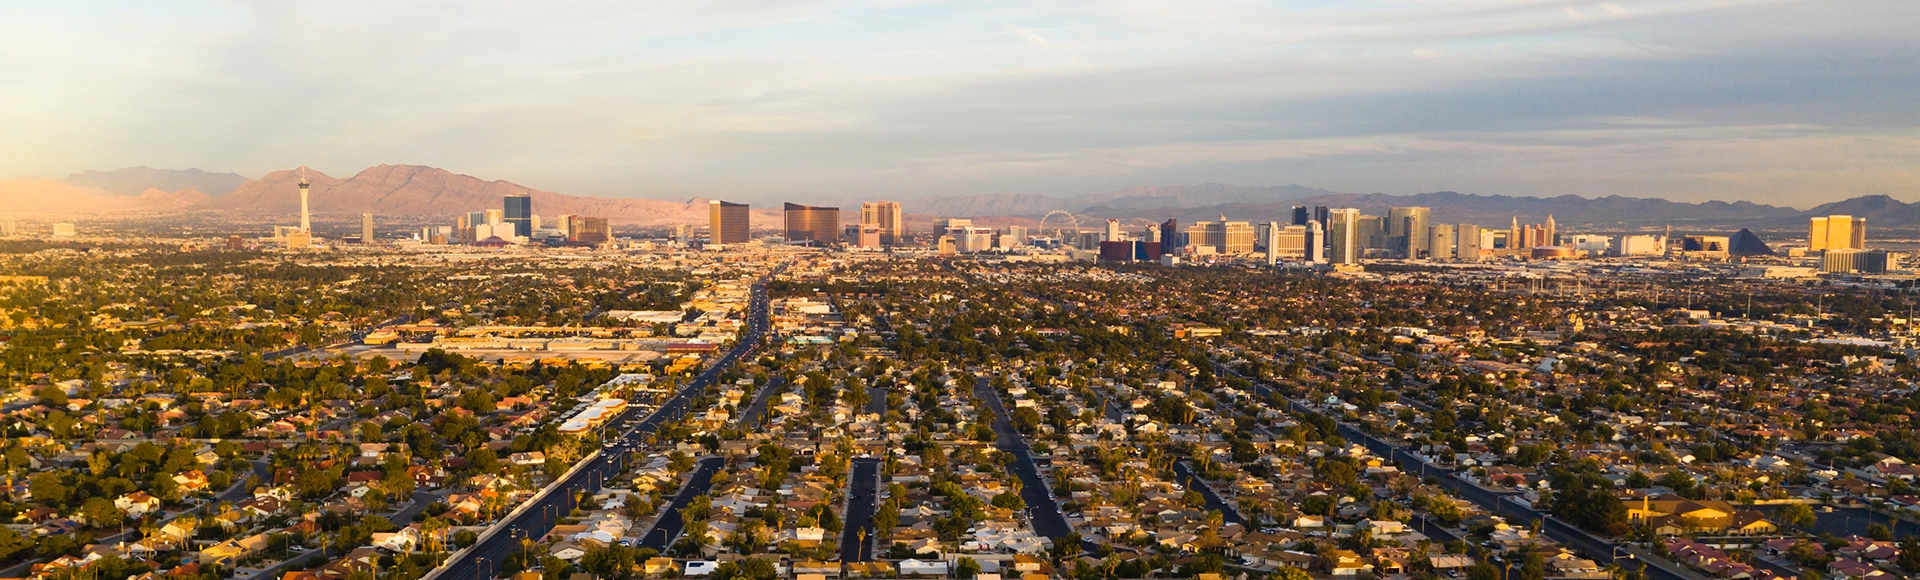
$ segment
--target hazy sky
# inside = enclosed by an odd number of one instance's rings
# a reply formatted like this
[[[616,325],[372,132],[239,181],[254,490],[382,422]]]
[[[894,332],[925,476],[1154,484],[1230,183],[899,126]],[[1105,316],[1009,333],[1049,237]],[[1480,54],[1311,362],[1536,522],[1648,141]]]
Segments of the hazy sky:
[[[1461,0],[1006,2],[809,2],[703,0],[695,2],[301,2],[14,2],[0,7],[0,176],[46,176],[138,165],[232,171],[251,177],[303,164],[343,177],[380,162],[424,164],[566,193],[658,197],[713,195],[753,200],[1002,193],[1072,195],[1140,185],[1216,182],[1251,185],[1299,184],[1342,191],[1661,196],[1682,200],[1741,199],[1800,207],[1868,193],[1920,200],[1920,0],[1663,0],[1592,2]]]

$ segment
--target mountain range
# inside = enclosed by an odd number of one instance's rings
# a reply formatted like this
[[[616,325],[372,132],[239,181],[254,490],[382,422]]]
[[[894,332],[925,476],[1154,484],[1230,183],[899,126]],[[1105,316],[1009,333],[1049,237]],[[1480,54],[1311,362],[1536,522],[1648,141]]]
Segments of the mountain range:
[[[96,189],[109,195],[120,196],[137,196],[151,189],[167,192],[186,190],[198,191],[217,198],[225,195],[248,181],[246,177],[232,173],[214,173],[192,168],[184,170],[158,169],[141,166],[110,171],[89,170],[71,175],[62,181],[68,185],[83,189]]]
[[[228,194],[194,208],[244,213],[289,214],[299,211],[297,185],[303,174],[310,184],[310,210],[320,214],[356,214],[369,211],[378,215],[450,215],[501,207],[501,198],[512,193],[530,195],[536,213],[547,216],[576,215],[603,217],[620,224],[657,225],[700,222],[707,219],[707,200],[670,201],[649,199],[584,197],[539,190],[504,181],[489,181],[436,168],[412,165],[378,165],[342,180],[308,168],[273,172],[241,185]]]
[[[1006,194],[931,197],[901,202],[911,221],[929,221],[939,216],[974,217],[992,223],[1033,223],[1055,209],[1071,212],[1084,224],[1110,218],[1133,222],[1179,219],[1184,222],[1229,218],[1250,221],[1290,220],[1294,205],[1356,208],[1369,215],[1384,215],[1391,206],[1431,206],[1433,223],[1473,223],[1499,227],[1515,219],[1531,224],[1552,215],[1562,226],[1580,228],[1644,227],[1665,224],[1696,227],[1802,227],[1806,216],[1840,214],[1867,218],[1869,224],[1881,228],[1920,225],[1920,203],[1908,204],[1884,195],[1865,196],[1824,204],[1808,210],[1746,202],[1676,202],[1658,198],[1476,195],[1448,191],[1405,195],[1342,193],[1296,185],[1257,187],[1207,183],[1189,186],[1141,186],[1071,197]],[[574,196],[417,165],[378,165],[340,179],[306,167],[272,172],[253,180],[231,173],[141,168],[76,173],[64,180],[29,178],[0,180],[0,205],[17,214],[120,214],[186,212],[220,212],[238,215],[291,215],[298,210],[297,184],[304,174],[311,187],[310,205],[315,214],[351,215],[369,211],[379,215],[443,216],[500,207],[500,198],[513,193],[531,195],[536,214],[551,216],[566,214],[604,217],[617,224],[649,226],[706,222],[708,199],[668,200]],[[756,207],[755,224],[780,224],[778,207]],[[857,220],[857,208],[847,208],[842,220]]]

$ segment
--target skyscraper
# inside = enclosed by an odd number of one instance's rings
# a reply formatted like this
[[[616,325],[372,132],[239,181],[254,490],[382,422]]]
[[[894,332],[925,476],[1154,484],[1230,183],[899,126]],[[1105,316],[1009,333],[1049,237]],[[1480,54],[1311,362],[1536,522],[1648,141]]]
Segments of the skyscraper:
[[[785,203],[784,208],[786,235],[787,241],[811,241],[821,245],[831,244],[838,238],[840,229],[839,225],[838,208],[808,206],[790,203]]]
[[[1306,225],[1312,218],[1308,207],[1304,206],[1294,206],[1292,209],[1292,225]]]
[[[906,232],[899,202],[890,201],[863,202],[860,223],[877,225],[880,229],[881,243],[888,245],[895,245],[904,243]]]
[[[1821,251],[1839,249],[1865,249],[1865,219],[1844,215],[1831,215],[1811,218],[1809,245],[1809,251]]]
[[[1455,258],[1455,240],[1456,233],[1455,226],[1446,224],[1437,224],[1429,227],[1428,232],[1427,255],[1434,260]]]
[[[1176,219],[1170,219],[1161,224],[1160,230],[1161,236],[1162,251],[1166,253],[1175,253],[1185,245],[1184,232],[1180,231]]]
[[[1005,245],[1009,247],[1014,247],[1026,245],[1028,231],[1026,227],[1011,224],[1003,235],[1008,241]]]
[[[1480,251],[1482,247],[1482,235],[1480,226],[1472,224],[1459,224],[1456,228],[1456,234],[1455,255],[1457,259],[1464,261],[1478,261],[1480,257]]]
[[[1303,243],[1304,258],[1306,262],[1317,264],[1326,262],[1326,254],[1325,250],[1326,242],[1326,234],[1320,221],[1310,220],[1304,227],[1305,231]]]
[[[17,223],[13,217],[0,217],[0,236],[11,236],[15,234],[17,230]]]
[[[1428,252],[1428,240],[1430,208],[1424,207],[1390,207],[1387,236],[1395,238],[1400,247],[1392,248],[1403,252],[1408,259],[1418,257]]]
[[[1342,208],[1329,211],[1331,221],[1328,228],[1332,253],[1329,257],[1333,264],[1358,264],[1361,253],[1359,234],[1361,217],[1358,209]]]
[[[374,226],[373,213],[367,212],[361,216],[361,244],[370,244],[374,242]]]
[[[1104,241],[1126,241],[1122,232],[1120,224],[1118,220],[1109,218],[1106,223]]]
[[[877,224],[864,223],[847,226],[845,236],[848,246],[860,248],[879,248],[881,244],[881,229]]]
[[[511,226],[512,235],[520,237],[531,237],[533,232],[531,198],[526,194],[511,194],[504,197],[504,221]]]
[[[710,244],[736,244],[748,242],[749,237],[750,208],[748,204],[742,204],[714,200],[710,201]]]
[[[1211,247],[1216,254],[1248,254],[1254,252],[1256,232],[1251,223],[1244,221],[1229,221],[1222,215],[1219,222],[1197,222],[1187,230],[1189,242],[1198,246]]]

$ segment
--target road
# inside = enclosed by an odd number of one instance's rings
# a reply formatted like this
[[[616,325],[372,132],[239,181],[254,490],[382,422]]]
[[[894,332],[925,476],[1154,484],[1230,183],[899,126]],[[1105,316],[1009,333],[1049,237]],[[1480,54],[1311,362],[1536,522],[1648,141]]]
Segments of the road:
[[[1360,442],[1372,452],[1386,458],[1411,473],[1441,474],[1436,478],[1440,484],[1491,513],[1503,516],[1515,524],[1526,525],[1536,519],[1543,520],[1542,532],[1545,536],[1580,551],[1601,565],[1614,564],[1619,545],[1544,513],[1516,503],[1511,497],[1478,486],[1459,478],[1456,472],[1426,463],[1401,447],[1395,446],[1336,419],[1338,435],[1347,440]],[[1687,580],[1681,574],[1657,564],[1646,567],[1647,575],[1656,580]],[[1252,388],[1263,400],[1272,394],[1273,390],[1261,382],[1249,379]],[[1299,401],[1289,400],[1291,410],[1301,415],[1320,414]],[[1619,564],[1623,567],[1632,567],[1641,562],[1624,556]],[[1227,369],[1234,377],[1247,378]]]
[[[861,562],[873,560],[873,548],[876,532],[872,519],[877,509],[880,475],[881,460],[876,458],[854,458],[852,462],[848,483],[848,495],[840,548],[841,562]]]
[[[1222,512],[1223,523],[1235,523],[1244,525],[1245,521],[1234,506],[1228,503],[1219,495],[1215,492],[1207,482],[1196,476],[1188,462],[1184,459],[1174,463],[1174,471],[1182,484],[1199,491],[1205,498],[1208,510]]]
[[[253,492],[247,481],[247,477],[239,477],[230,487],[216,496],[216,501],[238,501],[250,498]],[[272,481],[271,470],[271,461],[264,457],[250,462],[253,474],[258,477],[259,481],[268,482]]]
[[[996,448],[1014,455],[1015,461],[1008,466],[1022,481],[1021,495],[1027,506],[1029,519],[1035,534],[1050,538],[1061,538],[1074,532],[1040,474],[1022,435],[1010,426],[1009,414],[1005,410],[997,392],[992,388],[987,378],[979,377],[974,388],[975,395],[993,408],[996,418],[991,427],[997,435]]]
[[[665,507],[658,522],[643,538],[639,545],[664,553],[683,532],[684,522],[681,510],[697,497],[708,493],[712,486],[711,476],[726,464],[725,457],[709,457],[701,460],[680,490]]]
[[[624,470],[627,459],[663,422],[683,417],[692,401],[716,381],[721,373],[760,348],[769,327],[767,281],[785,269],[782,264],[753,285],[745,330],[735,347],[655,411],[623,433],[607,442],[604,450],[593,453],[564,479],[555,483],[485,532],[475,545],[456,554],[445,564],[426,575],[423,580],[489,578],[499,574],[501,562],[518,549],[517,537],[543,537],[559,519],[574,508],[574,493],[597,491],[603,482]],[[641,409],[635,407],[616,420],[614,424],[624,424]]]
[[[1440,484],[1492,513],[1506,517],[1511,522],[1524,526],[1536,519],[1542,520],[1544,536],[1580,551],[1603,566],[1615,563],[1616,544],[1587,532],[1551,516],[1517,503],[1509,496],[1491,491],[1460,479],[1455,472],[1428,465],[1402,448],[1391,445],[1341,421],[1337,426],[1338,434],[1349,441],[1359,441],[1371,451],[1412,472],[1425,471],[1443,473],[1437,479]],[[1655,565],[1647,568],[1648,577],[1658,580],[1687,580],[1681,575]],[[1289,401],[1296,413],[1315,413],[1311,409],[1297,401]],[[1622,567],[1633,567],[1637,562],[1629,558],[1622,558]],[[1255,382],[1255,386],[1264,397],[1269,389]]]
[[[884,424],[884,416],[887,409],[887,405],[888,389],[881,387],[868,387],[867,392],[869,399],[865,409],[865,412],[883,416],[882,426]]]
[[[373,330],[382,327],[409,323],[413,320],[411,315],[401,315],[383,322],[365,330],[354,331],[348,335],[348,340],[341,341],[318,347],[303,345],[262,353],[261,358],[266,361],[313,352],[322,352],[358,343]]]
[[[736,421],[736,426],[745,429],[749,429],[761,426],[764,422],[767,408],[770,399],[785,383],[784,377],[773,377],[758,390],[748,408],[741,413]]]

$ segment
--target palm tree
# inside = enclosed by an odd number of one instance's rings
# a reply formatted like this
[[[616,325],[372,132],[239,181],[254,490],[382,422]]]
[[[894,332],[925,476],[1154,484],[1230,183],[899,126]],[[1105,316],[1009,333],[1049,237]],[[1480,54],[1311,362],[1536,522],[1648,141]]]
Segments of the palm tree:
[[[421,523],[420,528],[422,537],[427,546],[427,551],[429,555],[439,552],[439,532],[448,527],[445,521],[437,517],[429,517]]]

